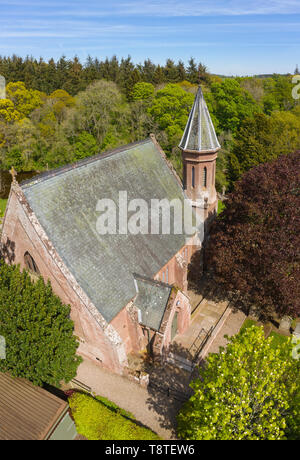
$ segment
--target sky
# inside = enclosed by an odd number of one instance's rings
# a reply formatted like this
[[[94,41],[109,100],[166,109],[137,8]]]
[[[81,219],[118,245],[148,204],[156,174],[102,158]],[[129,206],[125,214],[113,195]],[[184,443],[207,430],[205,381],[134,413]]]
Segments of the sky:
[[[101,59],[115,55],[121,58],[130,55],[134,63],[139,63],[148,58],[158,64],[163,64],[168,57],[176,61],[180,59],[187,63],[191,56],[205,64],[212,73],[227,75],[245,75],[277,73],[293,73],[297,63],[300,67],[300,0],[117,0],[0,0],[0,56],[16,54],[23,57],[30,55],[47,60],[52,57],[57,59],[64,55],[69,58],[78,56],[83,64],[89,55]]]

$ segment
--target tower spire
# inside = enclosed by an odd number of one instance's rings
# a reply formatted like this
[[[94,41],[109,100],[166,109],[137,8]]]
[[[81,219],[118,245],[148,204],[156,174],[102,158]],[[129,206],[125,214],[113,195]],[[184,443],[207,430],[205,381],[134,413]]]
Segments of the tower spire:
[[[200,152],[206,153],[219,150],[220,149],[220,145],[216,135],[214,127],[206,104],[201,87],[199,86],[191,112],[182,138],[179,146],[183,151]]]
[[[217,153],[221,147],[216,135],[214,127],[200,86],[199,86],[192,109],[189,115],[188,121],[182,138],[179,146],[182,151],[183,165],[183,175],[184,189],[196,208],[204,209],[204,217],[207,222],[216,214],[217,206],[217,196],[215,186],[216,163]]]

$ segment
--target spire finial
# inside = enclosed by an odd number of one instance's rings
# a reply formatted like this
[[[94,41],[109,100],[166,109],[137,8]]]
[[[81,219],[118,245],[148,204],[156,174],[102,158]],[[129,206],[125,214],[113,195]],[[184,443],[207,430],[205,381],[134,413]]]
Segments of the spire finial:
[[[181,150],[199,153],[205,152],[206,153],[215,152],[220,149],[220,145],[216,135],[214,127],[204,98],[202,89],[200,83],[199,85],[192,109],[190,113],[184,133],[179,146]]]
[[[17,174],[17,172],[13,166],[12,167],[9,172],[11,174],[12,178],[13,185],[14,184],[18,183],[17,182],[16,178]]]

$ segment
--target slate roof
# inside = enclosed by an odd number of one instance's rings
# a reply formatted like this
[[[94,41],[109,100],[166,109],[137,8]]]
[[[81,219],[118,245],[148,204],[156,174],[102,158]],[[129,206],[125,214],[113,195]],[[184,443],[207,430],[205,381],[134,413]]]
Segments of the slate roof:
[[[135,283],[137,292],[137,296],[134,301],[134,305],[141,310],[141,324],[158,331],[160,327],[164,311],[167,306],[170,295],[173,287],[167,284],[140,277],[135,274]]]
[[[130,145],[107,154],[101,154],[66,167],[39,175],[21,184],[22,189],[31,207],[56,250],[79,284],[108,323],[136,296],[133,272],[151,279],[186,243],[185,235],[131,235],[100,235],[96,229],[97,218],[101,215],[96,210],[98,200],[105,198],[113,199],[119,211],[118,203],[119,191],[127,191],[129,200],[142,197],[148,204],[153,198],[170,200],[177,198],[184,201],[184,195],[181,187],[165,160],[151,139]],[[165,308],[162,304],[162,315]]]
[[[182,150],[186,150],[198,152],[206,152],[215,151],[220,149],[220,145],[216,135],[215,130],[207,107],[200,85],[191,111],[182,139],[179,146]]]
[[[7,374],[0,373],[0,440],[45,440],[49,435],[51,430],[67,410],[68,406],[66,402],[43,389],[35,386],[25,379],[13,378]]]

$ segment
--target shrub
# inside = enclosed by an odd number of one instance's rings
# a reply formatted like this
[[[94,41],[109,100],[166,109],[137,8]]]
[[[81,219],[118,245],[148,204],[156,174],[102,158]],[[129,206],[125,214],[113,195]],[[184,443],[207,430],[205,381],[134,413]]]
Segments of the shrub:
[[[78,433],[90,440],[159,440],[160,438],[150,430],[136,424],[131,414],[127,413],[105,398],[98,397],[94,398],[86,394],[76,392],[69,399],[69,403]]]

